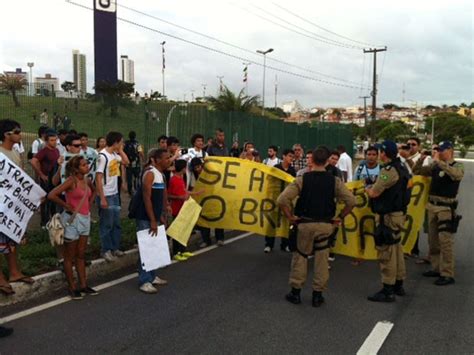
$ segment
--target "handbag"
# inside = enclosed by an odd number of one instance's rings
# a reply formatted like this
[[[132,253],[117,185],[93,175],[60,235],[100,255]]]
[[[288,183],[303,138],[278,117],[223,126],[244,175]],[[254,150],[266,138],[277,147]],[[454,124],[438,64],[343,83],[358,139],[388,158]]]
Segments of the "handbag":
[[[64,240],[65,228],[68,225],[72,224],[77,214],[82,207],[89,193],[89,188],[86,184],[86,189],[83,197],[71,216],[68,220],[65,227],[61,219],[61,214],[57,213],[53,215],[46,225],[46,228],[48,231],[50,242],[53,247],[55,246],[64,245]]]

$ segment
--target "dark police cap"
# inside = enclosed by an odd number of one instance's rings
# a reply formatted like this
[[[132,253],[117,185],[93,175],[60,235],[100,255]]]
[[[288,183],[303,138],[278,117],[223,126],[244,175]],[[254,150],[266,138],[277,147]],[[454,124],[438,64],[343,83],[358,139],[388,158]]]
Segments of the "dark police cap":
[[[397,155],[398,151],[397,145],[395,142],[388,140],[384,140],[386,141],[383,141],[380,147],[381,150],[390,155]]]
[[[444,151],[444,150],[453,148],[453,146],[452,142],[448,141],[445,141],[441,142],[438,146],[439,151]]]

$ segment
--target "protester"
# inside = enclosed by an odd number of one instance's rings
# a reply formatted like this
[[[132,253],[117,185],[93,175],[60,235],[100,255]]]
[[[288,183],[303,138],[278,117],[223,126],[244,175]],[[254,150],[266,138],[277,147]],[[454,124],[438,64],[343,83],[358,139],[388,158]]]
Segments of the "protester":
[[[239,148],[239,143],[238,141],[234,141],[230,150],[230,156],[232,157],[239,158],[242,152],[241,148]]]
[[[89,171],[88,178],[93,181],[95,180],[95,174],[97,166],[98,153],[96,152],[94,148],[88,146],[89,143],[88,134],[84,132],[82,132],[77,135],[80,137],[81,145],[81,153],[86,159],[89,166]]]
[[[264,159],[262,163],[268,166],[273,167],[276,165],[281,163],[281,158],[280,160],[277,156],[278,151],[278,147],[274,145],[270,145],[267,151],[268,157]]]
[[[312,171],[314,165],[313,164],[312,156],[313,152],[310,150],[306,152],[306,157],[307,165],[305,168],[298,171],[296,177],[301,176],[308,172]]]
[[[334,176],[339,177],[342,181],[343,179],[343,174],[342,172],[337,166],[340,157],[340,153],[336,150],[331,152],[330,151],[330,156],[328,160],[328,165],[327,163],[326,170],[329,172]]]
[[[129,131],[129,140],[125,141],[124,151],[127,156],[130,163],[126,168],[127,185],[127,189],[130,196],[132,196],[134,190],[135,192],[140,181],[139,182],[140,177],[141,165],[144,160],[143,148],[140,144],[136,139],[136,135],[135,131]]]
[[[82,154],[81,151],[82,144],[81,143],[81,139],[79,135],[68,135],[65,140],[64,144],[65,144],[66,149],[65,153],[61,154],[60,158],[58,159],[58,163],[60,166],[52,180],[53,185],[56,186],[65,182],[67,177],[66,174],[66,167],[69,161],[74,157]]]
[[[346,153],[346,148],[342,145],[337,146],[337,150],[340,154],[339,160],[336,166],[338,168],[342,171],[343,177],[343,181],[346,182],[351,182],[352,180],[352,170],[353,172],[352,164],[352,160],[350,156]]]
[[[229,157],[229,151],[225,143],[225,133],[221,128],[217,128],[215,132],[215,138],[209,146],[208,145],[207,154],[210,156],[214,156]],[[224,229],[215,228],[215,235],[218,246],[224,246]]]
[[[207,152],[209,147],[211,147],[213,144],[213,139],[212,137],[208,137],[207,140],[207,142],[203,148],[203,150]]]
[[[106,137],[106,148],[99,153],[98,167],[96,173],[96,178],[97,198],[96,202],[99,207],[99,231],[101,242],[101,254],[104,259],[109,262],[115,260],[115,257],[124,255],[123,251],[119,250],[121,238],[120,209],[121,209],[120,203],[119,192],[120,188],[118,179],[120,175],[125,176],[125,168],[129,163],[128,159],[123,150],[123,137],[121,133],[117,132],[109,132]],[[122,187],[125,191],[126,185],[126,181],[122,183]]]
[[[68,131],[71,124],[71,120],[67,114],[65,114],[62,120],[63,124],[63,128]]]
[[[439,144],[438,151],[434,151],[433,160],[429,166],[422,166],[426,157],[420,158],[412,170],[416,173],[427,176],[431,176],[431,181],[427,207],[428,213],[428,227],[429,253],[431,265],[431,269],[422,274],[426,277],[436,277],[434,284],[438,286],[445,286],[455,283],[454,274],[455,259],[454,254],[454,235],[457,231],[459,223],[461,218],[456,211],[458,204],[457,197],[461,181],[464,176],[464,168],[463,164],[454,160],[454,145],[449,141],[444,141]]]
[[[52,190],[54,186],[52,182],[53,177],[56,173],[58,168],[58,160],[60,156],[59,151],[56,147],[57,143],[57,133],[53,130],[46,130],[46,141],[45,147],[38,152],[31,160],[31,165],[39,178],[39,182],[44,191],[48,193]],[[44,229],[49,220],[55,213],[56,209],[54,204],[50,201],[47,201],[41,205],[41,225]]]
[[[167,142],[168,151],[170,155],[170,166],[164,172],[165,180],[167,188],[168,188],[170,180],[175,169],[175,162],[176,160],[181,158],[182,154],[182,150],[181,150],[179,145],[180,143],[177,137],[172,136],[168,137]]]
[[[275,164],[275,168],[279,169],[296,178],[296,173],[295,169],[292,165],[294,159],[295,153],[292,149],[285,149],[282,154],[282,162],[276,165]],[[275,242],[275,237],[265,236],[265,242],[264,253],[269,253],[273,250]],[[280,251],[290,252],[288,244],[288,238],[281,238],[280,245]]]
[[[86,274],[85,252],[90,231],[90,208],[93,202],[95,194],[95,190],[91,180],[87,178],[89,171],[89,165],[86,159],[80,155],[76,155],[70,159],[66,166],[66,180],[54,189],[48,195],[48,199],[55,203],[63,208],[63,212],[61,215],[61,220],[64,226],[64,271],[68,284],[70,297],[74,300],[82,299],[84,295],[98,295],[97,291],[87,285]],[[76,287],[73,271],[73,263],[77,273],[80,287]],[[61,197],[64,192],[65,197],[64,201]]]
[[[18,153],[20,157],[20,165],[19,165],[24,171],[24,153],[25,151],[24,146],[22,142],[22,140],[20,140],[20,142],[14,144],[12,149]]]
[[[257,162],[261,162],[261,159],[259,153],[255,148],[254,144],[250,142],[246,142],[248,143],[245,143],[243,152],[241,154],[240,158],[243,159],[252,161]]]
[[[165,135],[161,135],[157,140],[158,144],[158,148],[163,149],[167,149],[167,138],[169,138]]]
[[[66,147],[65,140],[69,133],[68,131],[64,129],[60,129],[58,132],[58,137],[57,148],[59,151],[61,156],[62,155],[66,152]]]
[[[163,173],[169,166],[169,155],[167,149],[151,149],[148,155],[148,160],[144,167],[144,171],[142,179],[141,197],[143,203],[137,204],[136,219],[137,231],[148,230],[152,237],[157,235],[158,225],[166,223],[163,213],[168,205],[167,195],[163,177]],[[155,271],[145,271],[139,259],[139,290],[148,294],[158,293],[158,289],[154,286],[164,285],[168,282],[156,276]]]
[[[21,282],[29,284],[35,283],[33,279],[23,274],[20,269],[18,263],[18,258],[17,254],[18,250],[16,243],[5,234],[0,232],[0,254],[4,255],[8,265],[9,277],[8,283],[0,267],[0,292],[6,295],[11,295],[15,293],[10,284],[12,282]],[[13,149],[13,145],[21,141],[21,125],[16,121],[5,119],[0,121],[0,135],[2,142],[0,145],[0,152],[9,158],[12,162],[18,166],[20,166],[20,155]],[[5,329],[5,334],[8,335],[9,330]],[[0,328],[0,334],[2,331]]]
[[[191,176],[192,169],[190,164],[191,160],[195,158],[200,158],[202,161],[207,155],[207,153],[203,150],[204,142],[204,137],[202,134],[196,133],[198,134],[194,134],[191,138],[191,144],[194,146],[188,150],[187,154],[183,154],[181,158],[187,161],[188,163],[188,171],[186,175]],[[188,182],[187,180],[187,187],[189,190],[189,185],[191,180],[190,178]]]
[[[105,150],[106,145],[106,141],[105,137],[104,137],[100,136],[102,137],[97,138],[96,143],[96,151],[98,155],[104,148]]]
[[[28,160],[30,160],[44,147],[45,143],[46,136],[46,132],[49,128],[46,126],[40,126],[38,130],[38,138],[35,139],[32,144],[30,152],[28,154]]]
[[[378,153],[378,149],[372,146],[368,148],[365,152],[365,160],[361,161],[356,169],[354,176],[354,181],[360,180],[364,181],[366,185],[373,185],[377,179],[380,172],[380,166],[378,160],[379,155]]]
[[[297,172],[302,169],[303,169],[307,166],[307,162],[305,157],[304,156],[304,151],[302,145],[298,143],[297,143],[293,145],[294,157],[294,159],[292,165],[296,172]]]
[[[40,115],[40,124],[47,126],[49,126],[49,119],[47,111],[46,107]]]

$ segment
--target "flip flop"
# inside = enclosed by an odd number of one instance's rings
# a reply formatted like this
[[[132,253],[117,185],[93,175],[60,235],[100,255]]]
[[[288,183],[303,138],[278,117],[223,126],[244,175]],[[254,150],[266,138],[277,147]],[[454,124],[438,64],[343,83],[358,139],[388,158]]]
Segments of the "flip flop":
[[[15,294],[15,292],[11,286],[12,285],[0,285],[0,292],[4,294],[5,295],[11,295]]]
[[[35,281],[34,279],[28,276],[22,276],[21,278],[13,280],[9,280],[10,283],[15,282],[21,282],[32,285]]]

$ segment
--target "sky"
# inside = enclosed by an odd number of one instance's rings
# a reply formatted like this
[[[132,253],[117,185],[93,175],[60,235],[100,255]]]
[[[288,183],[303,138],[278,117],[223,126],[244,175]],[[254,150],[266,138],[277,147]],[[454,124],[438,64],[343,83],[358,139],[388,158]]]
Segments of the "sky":
[[[146,29],[118,20],[118,56],[127,55],[135,61],[135,87],[138,92],[162,91],[162,59],[160,42],[166,41],[165,91],[168,98],[181,100],[201,96],[206,83],[206,95],[217,95],[219,84],[218,76],[223,76],[224,85],[237,92],[243,89],[243,61],[254,62],[248,68],[248,95],[263,95],[263,58],[256,50],[275,49],[267,57],[265,103],[270,107],[275,105],[275,85],[277,81],[277,105],[297,99],[305,108],[362,105],[360,96],[371,95],[374,54],[364,54],[362,49],[387,47],[387,52],[377,52],[378,104],[391,103],[412,106],[470,103],[474,101],[473,62],[474,7],[471,1],[425,1],[399,0],[395,2],[366,0],[352,1],[333,0],[329,2],[294,0],[290,2],[280,0],[256,1],[242,0],[201,1],[181,0],[170,1],[158,0],[118,0],[117,16],[150,28]],[[62,0],[16,0],[1,2],[2,18],[0,25],[0,72],[20,67],[27,71],[26,62],[34,61],[33,76],[41,76],[48,72],[62,81],[72,81],[72,49],[78,49],[87,56],[87,90],[93,92],[94,73],[93,12]],[[176,37],[232,55],[228,56],[184,42]],[[94,0],[73,0],[92,8]],[[198,35],[174,26],[170,23],[204,34]],[[208,37],[215,38],[234,46],[229,46]]]

